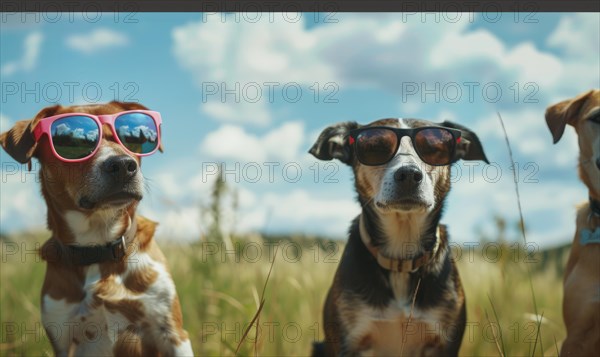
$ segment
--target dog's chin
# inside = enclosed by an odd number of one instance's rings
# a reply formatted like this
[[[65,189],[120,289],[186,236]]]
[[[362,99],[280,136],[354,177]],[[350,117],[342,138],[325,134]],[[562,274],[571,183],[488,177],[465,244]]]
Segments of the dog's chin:
[[[100,198],[92,198],[88,196],[84,196],[79,199],[78,204],[79,208],[86,211],[92,210],[109,209],[121,209],[126,207],[135,202],[139,202],[143,198],[142,194],[135,192],[124,192],[126,191],[114,193]]]
[[[375,207],[382,213],[424,213],[428,211],[432,204],[412,198],[405,198],[403,199],[398,199],[391,201],[375,201]]]

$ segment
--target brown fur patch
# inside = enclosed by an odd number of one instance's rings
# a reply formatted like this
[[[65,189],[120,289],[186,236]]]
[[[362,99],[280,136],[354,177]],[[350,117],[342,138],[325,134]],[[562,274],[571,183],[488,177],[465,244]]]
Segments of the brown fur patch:
[[[143,307],[141,302],[137,300],[132,300],[126,298],[128,292],[124,286],[115,282],[115,275],[110,275],[98,281],[92,305],[95,308],[103,305],[108,310],[113,313],[119,313],[131,322],[140,322],[144,316]]]
[[[375,170],[366,166],[359,164],[358,163],[355,169],[355,173],[356,187],[357,191],[361,197],[374,197],[376,194],[376,190],[372,183],[381,181],[381,177],[378,178],[374,177],[376,172],[383,174],[384,170]]]
[[[131,291],[135,293],[142,293],[146,291],[156,280],[158,276],[158,272],[150,267],[146,269],[142,270],[137,269],[128,273],[123,283],[126,288]]]
[[[143,356],[142,341],[139,335],[136,330],[133,326],[129,326],[126,330],[120,333],[118,338],[113,348],[113,352],[115,356]]]
[[[69,268],[61,264],[63,262],[53,263],[48,261],[46,273],[42,289],[42,296],[48,294],[53,300],[58,300],[65,299],[66,303],[78,302],[84,299],[85,293],[83,290],[83,285],[85,278],[83,271],[83,268],[73,267]]]
[[[137,244],[139,244],[139,251],[145,251],[149,249],[149,245],[151,242],[156,230],[157,223],[146,218],[139,216],[137,218]]]
[[[137,322],[141,320],[144,316],[143,307],[140,301],[127,299],[121,299],[123,300],[113,301],[105,300],[104,305],[110,312],[114,313],[118,312],[126,318],[131,322]]]

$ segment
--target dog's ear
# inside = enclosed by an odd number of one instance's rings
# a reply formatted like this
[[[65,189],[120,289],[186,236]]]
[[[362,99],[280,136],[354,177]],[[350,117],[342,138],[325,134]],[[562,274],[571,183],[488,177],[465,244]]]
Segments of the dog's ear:
[[[32,131],[39,121],[40,119],[54,115],[61,106],[57,105],[56,106],[48,107],[43,109],[36,115],[34,119],[28,120],[23,120],[16,122],[12,128],[6,132],[0,134],[0,144],[2,147],[12,158],[21,163],[28,163],[34,155],[37,145]]]
[[[353,154],[352,149],[345,138],[349,132],[354,129],[359,128],[359,124],[355,122],[343,122],[328,127],[324,129],[308,153],[321,160],[328,160],[337,159],[346,164],[351,164]]]
[[[148,110],[150,109],[140,103],[134,102],[124,102],[116,101],[112,100],[109,104],[121,107],[123,111],[134,110]],[[158,149],[162,154],[164,152],[163,147],[162,141],[161,139],[161,143]]]
[[[22,120],[15,123],[15,124],[9,131],[0,134],[0,144],[5,151],[15,160],[23,164],[29,162],[35,151],[36,145],[31,126],[32,120]]]
[[[551,106],[546,109],[545,117],[547,125],[551,132],[553,137],[553,143],[556,144],[561,138],[564,132],[566,125],[569,124],[574,126],[578,118],[583,105],[590,96],[595,92],[591,90],[582,94],[581,94],[574,98],[560,102]]]
[[[477,135],[465,126],[449,121],[444,121],[438,125],[449,128],[457,129],[461,131],[461,140],[458,144],[456,150],[454,161],[458,161],[459,159],[468,160],[481,160],[488,164],[490,164],[484,152],[483,147]]]

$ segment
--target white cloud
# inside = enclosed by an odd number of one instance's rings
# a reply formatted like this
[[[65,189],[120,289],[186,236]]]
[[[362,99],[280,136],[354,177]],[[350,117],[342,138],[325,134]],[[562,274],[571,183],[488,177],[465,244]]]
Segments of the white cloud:
[[[34,69],[37,64],[43,39],[42,33],[38,32],[33,32],[26,37],[23,45],[24,49],[23,55],[21,59],[8,62],[2,65],[0,71],[2,75],[8,76],[21,71],[28,72]]]
[[[600,53],[600,19],[597,13],[591,14],[578,13],[565,15],[561,19],[557,27],[548,37],[546,43],[551,47],[563,53],[564,70],[560,81],[560,85],[553,89],[548,103],[553,103],[576,95],[590,88],[600,88],[600,69],[598,53]]]
[[[335,237],[345,237],[350,222],[360,211],[360,206],[350,198],[333,199],[320,197],[316,194],[312,194],[302,189],[295,189],[285,193],[268,192],[258,195],[251,190],[240,186],[235,186],[238,197],[238,210],[234,211],[232,205],[232,196],[228,195],[224,201],[221,219],[222,229],[224,233],[239,232],[292,232],[318,234],[323,234]],[[210,217],[203,213],[202,202],[180,205],[159,210],[155,208],[150,208],[142,201],[141,213],[155,219],[159,219],[160,223],[157,236],[161,238],[184,240],[198,240],[205,233],[212,223]],[[209,191],[200,195],[196,192],[187,191],[187,194],[202,196],[204,201],[208,200]],[[212,185],[204,184],[208,189]]]
[[[71,133],[72,137],[81,139],[85,138],[84,131],[84,129],[82,128],[77,128]]]
[[[1,113],[0,114],[0,133],[2,133],[9,130],[11,128],[12,124],[11,120],[5,115]]]
[[[251,103],[244,101],[236,102],[234,101],[230,102],[222,101],[218,99],[211,99],[200,105],[201,111],[210,116],[220,121],[243,124],[268,125],[271,121],[271,115],[264,101],[259,101],[255,103]]]
[[[87,140],[94,141],[98,138],[99,131],[97,130],[99,129],[95,129],[90,131],[86,134],[86,136]]]
[[[572,175],[572,180],[542,177],[538,184],[521,184],[522,201],[526,220],[530,225],[530,238],[536,241],[570,239],[574,230],[574,203],[585,199],[585,188],[576,178],[577,140],[570,128],[555,147],[542,115],[546,106],[598,85],[599,72],[598,63],[598,14],[565,14],[556,29],[548,35],[547,45],[555,52],[544,51],[531,42],[521,41],[511,46],[486,29],[472,30],[466,17],[457,23],[425,23],[418,20],[405,22],[398,14],[338,14],[339,23],[306,28],[302,22],[288,23],[277,19],[272,23],[266,15],[257,23],[229,21],[221,22],[220,16],[214,16],[205,24],[199,20],[176,27],[172,32],[174,56],[200,89],[206,82],[225,83],[229,89],[234,83],[295,82],[305,86],[330,81],[338,82],[341,90],[356,88],[382,90],[395,94],[401,93],[404,82],[429,83],[434,82],[495,81],[505,84],[534,82],[540,85],[537,104],[514,103],[510,91],[504,86],[507,103],[501,110],[517,158],[535,161],[544,171],[561,170]],[[306,131],[301,122],[292,122],[251,132],[249,124],[270,125],[274,119],[263,91],[263,99],[257,102],[227,100],[222,103],[220,94],[199,105],[201,112],[221,122],[221,126],[207,135],[198,150],[208,159],[251,161],[275,161],[298,160],[321,130]],[[240,197],[240,211],[235,225],[239,230],[272,229],[304,231],[335,232],[342,237],[359,206],[348,197],[355,195],[349,184],[328,187],[327,198],[299,185],[290,190],[277,185],[254,187],[242,183],[236,186]],[[505,148],[500,145],[485,148],[492,161],[501,161],[505,176],[497,183],[459,181],[450,197],[443,221],[448,223],[456,241],[472,239],[475,235],[473,229],[496,212],[512,219],[517,217],[511,171],[507,169]],[[149,175],[156,185],[161,205],[152,205],[151,196],[142,201],[142,212],[161,222],[162,229],[174,236],[198,237],[209,222],[203,220],[200,206],[209,200],[211,183],[198,176],[184,176],[182,168]],[[439,112],[438,118],[468,122],[486,144],[488,139],[503,142],[503,135],[495,113],[483,114],[477,103],[466,107],[452,107]],[[418,95],[416,100],[401,104],[400,113],[408,114],[417,113],[425,107]],[[2,219],[13,217],[11,212],[3,213]],[[226,212],[227,219],[233,219],[234,213]]]
[[[152,214],[150,215],[160,217],[159,225],[156,233],[157,237],[172,239],[185,240],[189,241],[200,240],[201,236],[204,231],[201,225],[200,220],[201,216],[199,207],[187,206],[186,207],[168,210],[159,214]]]
[[[562,17],[556,29],[548,36],[547,43],[550,46],[561,49],[571,56],[583,56],[593,59],[598,59],[598,53],[600,53],[600,21],[597,14],[591,14],[577,13]]]
[[[578,150],[577,137],[567,129],[559,144],[553,145],[552,137],[544,118],[543,110],[525,107],[524,109],[518,110],[503,111],[500,113],[504,122],[511,145],[515,153],[515,160],[523,163],[523,160],[533,161],[542,167],[564,169],[572,168],[575,164]],[[495,147],[501,152],[506,152],[502,128],[496,113],[492,113],[488,115],[477,119],[473,129],[485,145],[487,139],[497,139],[502,145]],[[495,159],[490,156],[491,161]]]
[[[211,81],[233,84],[237,82],[245,83],[254,82],[287,82],[310,83],[314,80],[323,80],[332,77],[331,68],[316,56],[323,44],[312,32],[305,30],[302,20],[294,23],[284,21],[281,17],[276,17],[275,21],[270,21],[268,16],[262,16],[260,21],[252,23],[246,21],[236,22],[231,14],[226,21],[222,22],[219,17],[210,17],[208,22],[191,22],[174,29],[172,34],[174,41],[174,54],[181,65],[191,71],[199,84]]]
[[[540,52],[532,43],[526,42],[520,44],[511,49],[507,48],[499,39],[486,30],[481,29],[470,33],[457,32],[441,35],[439,43],[430,49],[429,59],[432,67],[436,70],[458,70],[466,74],[470,71],[487,71],[483,78],[487,81],[497,81],[501,83],[511,83],[510,79],[524,83],[532,81],[542,85],[554,85],[561,74],[562,68],[559,59],[552,55]]]
[[[41,196],[37,181],[39,178],[36,171],[36,166],[30,173],[27,169],[27,166],[18,164],[13,161],[3,161],[3,170],[0,171],[2,182],[1,181],[0,210],[0,229],[3,231],[8,228],[13,230],[13,227],[32,229],[40,229],[46,226],[45,214],[46,210],[45,204]],[[9,156],[2,152],[3,159]]]
[[[118,135],[121,136],[130,136],[131,134],[130,129],[128,125],[121,125],[123,126],[119,126],[118,131]]]
[[[72,131],[71,130],[70,127],[66,124],[64,123],[62,123],[56,126],[56,134],[59,135],[67,134]]]
[[[157,136],[157,132],[154,130],[145,125],[140,125],[131,130],[131,135],[132,135],[139,138],[142,134],[147,138],[151,140],[152,141],[156,140]]]
[[[174,53],[181,66],[189,71],[199,86],[211,82],[219,86],[224,82],[229,89],[237,83],[295,82],[308,87],[314,83],[336,82],[342,89],[361,87],[377,88],[396,94],[407,94],[403,84],[415,83],[430,88],[437,83],[444,85],[450,83],[477,82],[479,94],[474,100],[481,102],[487,99],[480,94],[485,84],[498,84],[503,91],[500,104],[509,107],[519,107],[528,92],[521,87],[530,82],[538,86],[537,99],[544,102],[575,87],[584,88],[597,86],[598,70],[597,52],[598,42],[598,18],[592,14],[578,15],[575,19],[563,21],[549,42],[552,46],[568,48],[568,53],[587,53],[593,61],[582,61],[574,55],[563,58],[540,49],[532,42],[523,41],[509,46],[490,31],[482,28],[471,30],[468,15],[453,23],[443,21],[432,26],[416,17],[407,19],[395,14],[338,14],[339,22],[335,24],[305,28],[302,22],[292,23],[264,16],[256,23],[234,21],[228,17],[223,22],[220,16],[211,16],[206,22],[198,21],[175,28],[173,32]],[[201,107],[203,112],[216,119],[234,123],[268,124],[271,120],[264,97],[257,103],[236,103],[233,99],[220,102],[210,96]],[[408,114],[417,113],[423,106],[421,95],[415,95],[402,102],[402,111]],[[517,103],[513,99],[513,93],[510,87],[517,82],[521,90]],[[564,40],[580,34],[577,45]],[[461,99],[465,104],[468,90],[464,85]]]
[[[257,23],[220,22],[218,17],[207,23],[190,23],[173,30],[174,52],[180,64],[192,74],[199,86],[207,81],[233,83],[292,80],[305,85],[315,82],[335,81],[343,88],[373,88],[397,94],[402,92],[402,83],[440,83],[475,81],[500,83],[504,91],[502,103],[482,103],[500,108],[517,160],[521,165],[532,161],[545,173],[560,170],[574,170],[577,151],[576,136],[566,133],[558,147],[554,147],[542,113],[547,105],[598,84],[598,17],[594,15],[566,15],[548,41],[548,45],[566,53],[563,57],[541,49],[532,42],[522,41],[510,46],[490,31],[482,28],[471,30],[466,16],[456,23],[438,23],[434,26],[418,21],[404,21],[398,15],[340,14],[338,24],[305,28],[297,24],[261,21]],[[461,109],[441,110],[437,118],[467,122],[482,139],[490,160],[500,162],[504,171],[499,183],[457,183],[457,193],[450,197],[450,208],[443,221],[462,223],[450,225],[459,233],[459,241],[473,239],[475,227],[496,212],[514,220],[516,205],[510,193],[514,190],[501,128],[495,113],[465,117]],[[574,186],[555,195],[547,192],[559,192],[560,185],[541,175],[539,184],[522,184],[523,205],[532,240],[540,242],[565,240],[574,226],[572,218],[574,202],[585,196],[584,187]],[[207,136],[200,148],[203,154],[229,160],[262,161],[294,156],[280,152],[293,146],[280,140],[271,145],[266,141],[267,135],[254,135],[236,125],[225,125]],[[244,226],[268,224],[272,221],[299,222],[312,226],[318,224],[311,212],[285,212],[307,209],[327,214],[326,206],[333,210],[353,205],[339,202],[333,208],[304,192],[273,193],[261,191],[258,206],[271,204],[275,213],[261,209],[253,210]],[[241,118],[256,116],[255,123],[270,124],[267,105],[245,106],[230,102],[210,103],[202,105],[204,112],[215,118],[232,123],[251,123]],[[424,107],[419,96],[400,105],[401,112],[409,115],[419,112]],[[532,93],[522,88],[528,81],[538,85],[537,103],[523,103],[524,95]],[[321,130],[308,132],[302,145],[308,147]],[[522,89],[515,102],[509,86],[516,82]],[[339,218],[339,226],[345,231],[351,217]],[[338,188],[331,193],[340,198],[351,194]],[[296,39],[305,46],[300,50],[288,44]],[[557,224],[543,224],[548,217]],[[476,105],[482,102],[481,96],[476,96]],[[289,65],[301,61],[298,67]],[[318,229],[327,229],[323,223]]]
[[[467,171],[463,168],[463,177],[455,184],[448,201],[447,208],[442,219],[442,223],[447,223],[452,234],[452,240],[456,242],[478,241],[479,237],[474,233],[474,228],[479,228],[490,237],[494,238],[497,231],[491,218],[495,214],[507,219],[510,224],[518,223],[519,215],[512,171],[505,165],[501,165],[502,175],[497,182],[493,182],[496,174],[494,169],[489,169],[487,181],[484,172],[484,166],[479,166],[475,171],[474,181],[470,182],[468,178]],[[539,182],[525,183],[524,170],[520,170],[519,188],[528,241],[533,242],[540,247],[545,247],[565,243],[572,239],[575,228],[575,206],[579,203],[585,201],[587,196],[585,186],[581,184],[567,185],[562,181],[552,181],[538,175],[532,177]],[[513,236],[518,237],[521,243],[521,238],[511,225]],[[573,176],[577,175],[573,169]]]
[[[265,125],[272,121],[268,108],[270,86],[277,86],[280,92],[283,85],[290,83],[306,84],[310,85],[315,82],[324,83],[334,79],[331,67],[320,59],[318,55],[321,47],[320,39],[310,32],[305,31],[302,20],[295,23],[285,22],[278,16],[276,21],[269,21],[269,16],[262,16],[260,21],[254,23],[233,21],[233,15],[228,15],[228,20],[222,23],[219,15],[204,23],[200,21],[186,24],[174,29],[172,34],[174,41],[173,53],[182,67],[190,71],[197,84],[205,93],[207,85],[219,87],[218,94],[207,96],[200,107],[202,112],[217,120],[233,123],[246,123]],[[260,87],[262,94],[258,99],[244,97],[243,88],[250,84]],[[237,85],[241,89],[237,91],[241,99],[236,101],[232,96],[221,99],[222,91],[235,89]]]
[[[264,195],[262,205],[269,209],[271,224],[275,225],[280,230],[284,230],[287,226],[292,231],[301,231],[314,233],[320,231],[327,234],[339,237],[344,237],[351,220],[360,212],[360,205],[347,195],[343,198],[331,199],[332,198],[319,197],[317,193],[310,193],[301,189],[296,189],[284,194],[268,193]]]
[[[95,53],[110,48],[124,46],[128,44],[129,40],[127,36],[123,34],[107,28],[99,28],[87,34],[70,35],[66,40],[66,45],[72,49],[87,54]]]
[[[251,134],[245,131],[242,127],[228,124],[222,126],[215,131],[207,134],[200,147],[202,153],[214,158],[226,160],[237,160],[245,162],[256,162],[261,163],[271,160],[291,161],[297,159],[303,144],[305,136],[303,123],[299,122],[288,122],[276,128],[261,136]]]

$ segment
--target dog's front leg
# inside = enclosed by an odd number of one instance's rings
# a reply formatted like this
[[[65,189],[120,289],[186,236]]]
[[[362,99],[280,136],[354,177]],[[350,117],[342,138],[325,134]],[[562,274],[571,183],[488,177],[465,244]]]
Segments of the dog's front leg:
[[[68,304],[65,299],[59,300],[53,300],[50,296],[46,295],[42,297],[43,304],[42,307],[42,323],[56,356],[68,356],[70,348],[74,341],[77,337],[75,336],[77,329],[73,326],[72,319],[76,314],[79,308],[78,304]]]

